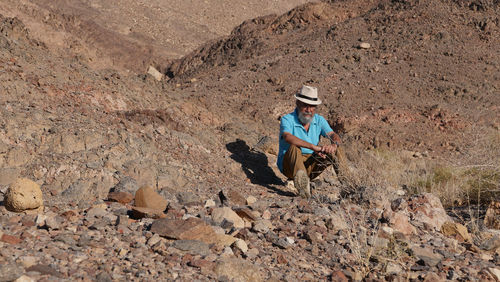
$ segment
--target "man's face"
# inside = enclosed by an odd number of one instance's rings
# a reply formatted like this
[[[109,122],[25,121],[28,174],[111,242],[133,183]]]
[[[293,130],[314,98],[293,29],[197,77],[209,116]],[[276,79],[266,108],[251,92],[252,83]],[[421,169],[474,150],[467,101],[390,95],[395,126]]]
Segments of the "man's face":
[[[310,105],[297,100],[298,117],[300,122],[304,125],[310,123],[315,113],[317,105]]]

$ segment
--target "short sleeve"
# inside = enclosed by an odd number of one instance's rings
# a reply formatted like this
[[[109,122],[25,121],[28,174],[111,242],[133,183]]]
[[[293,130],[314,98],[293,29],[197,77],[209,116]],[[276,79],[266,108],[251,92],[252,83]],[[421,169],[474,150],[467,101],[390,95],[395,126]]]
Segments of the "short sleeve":
[[[321,116],[320,115],[320,120],[321,134],[323,137],[327,137],[327,134],[333,131],[333,130],[330,126],[326,120],[326,119]]]
[[[284,117],[284,118],[281,119],[280,128],[280,138],[281,138],[283,133],[286,132],[293,134],[293,124],[289,119]]]

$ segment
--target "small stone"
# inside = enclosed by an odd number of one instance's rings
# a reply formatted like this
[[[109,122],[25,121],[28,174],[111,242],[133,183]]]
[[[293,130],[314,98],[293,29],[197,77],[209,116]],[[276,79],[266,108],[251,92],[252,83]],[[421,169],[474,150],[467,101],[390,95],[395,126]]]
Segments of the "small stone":
[[[392,262],[388,262],[386,266],[386,273],[389,274],[397,274],[401,273],[403,269],[402,268],[400,265]]]
[[[268,220],[272,219],[271,218],[271,212],[270,214],[269,210],[265,210],[262,214],[262,218]]]
[[[166,200],[152,188],[148,186],[144,186],[137,190],[135,194],[135,199],[134,206],[138,207],[142,207],[149,208],[161,211],[165,210],[167,206],[167,200]]]
[[[494,268],[490,267],[489,269],[488,267],[488,270],[495,279],[496,281],[500,281],[500,269],[496,268]]]
[[[257,218],[254,214],[249,208],[243,207],[241,208],[234,208],[234,210],[240,217],[249,221],[253,221],[257,220]]]
[[[416,246],[413,246],[411,249],[415,257],[416,257],[425,263],[425,265],[430,266],[432,267],[437,265],[442,259],[443,257],[439,254],[433,252],[432,249],[428,248],[424,248]]]
[[[147,73],[157,80],[157,81],[161,81],[163,77],[163,74],[158,71],[157,69],[152,66],[149,66]]]
[[[180,250],[185,251],[191,254],[196,255],[206,256],[210,254],[210,250],[208,245],[205,243],[201,241],[197,240],[177,240],[172,243],[172,247],[173,247]]]
[[[248,250],[248,247],[245,241],[240,239],[237,239],[234,243],[233,245],[243,253],[245,254]]]
[[[222,277],[226,277],[231,281],[262,281],[264,277],[263,271],[257,266],[245,260],[237,258],[232,258],[224,258],[220,260],[216,263],[215,272],[219,278]]]
[[[211,226],[207,225],[203,220],[196,218],[190,218],[186,220],[170,219],[164,218],[162,219],[158,219],[154,221],[151,227],[151,232],[156,233],[161,236],[172,239],[183,240],[199,240],[209,244],[214,242],[215,238],[215,233]]]
[[[48,265],[36,264],[38,265],[34,265],[26,269],[27,272],[31,272],[31,271],[40,273],[43,275],[49,275],[57,277],[61,277],[61,274],[56,270],[50,266]]]
[[[36,219],[35,222],[38,227],[42,227],[45,226],[45,222],[47,218],[47,216],[42,214],[38,214]]]
[[[466,227],[459,223],[451,222],[445,222],[441,227],[441,233],[446,236],[451,237],[459,241],[460,242],[472,242],[472,238],[468,231]]]
[[[206,208],[215,207],[216,205],[215,201],[211,199],[209,199],[205,201],[204,207]]]
[[[495,235],[484,241],[479,245],[480,248],[484,250],[490,251],[500,248],[500,235]]]
[[[64,220],[58,216],[49,216],[45,221],[45,226],[50,230],[56,230],[60,229],[62,221]]]
[[[271,229],[273,228],[271,222],[268,220],[263,219],[255,222],[254,223],[252,227],[252,230],[259,233],[266,233]]]
[[[246,199],[246,203],[247,205],[251,205],[255,203],[257,200],[257,198],[253,196],[248,196]]]
[[[131,194],[127,192],[110,192],[108,195],[108,200],[111,201],[117,202],[123,204],[127,204],[131,202],[134,198],[135,197]]]
[[[21,257],[19,262],[23,265],[23,267],[27,268],[31,266],[36,264],[38,260],[36,257],[30,256],[23,256],[25,257]]]
[[[21,276],[15,280],[13,281],[16,282],[35,282],[36,280],[28,276],[24,275]]]
[[[29,179],[23,178],[19,178],[11,184],[8,189],[4,196],[4,204],[8,211],[21,212],[26,210],[30,210],[37,209],[43,205],[43,199],[42,192],[38,184]]]
[[[18,244],[22,242],[22,239],[18,238],[18,237],[6,234],[3,234],[0,240],[0,241],[11,244]]]
[[[347,282],[349,281],[345,274],[342,271],[338,270],[339,271],[334,271],[330,276],[330,281],[339,282]]]
[[[161,218],[165,218],[167,215],[163,213],[163,211],[150,208],[142,207],[132,207],[131,216],[135,219],[148,218],[157,219]]]
[[[233,224],[235,228],[244,228],[245,226],[244,222],[242,218],[238,216],[238,214],[234,212],[231,208],[227,207],[223,207],[221,208],[217,208],[213,209],[212,214],[212,219],[213,219],[215,223],[219,224],[219,225],[225,220],[232,223]]]
[[[361,49],[368,49],[372,46],[368,43],[366,42],[364,42],[360,44],[359,47]]]
[[[151,247],[155,245],[156,244],[161,241],[161,237],[157,234],[155,234],[150,238],[148,239],[147,244],[147,245]]]
[[[23,268],[13,263],[9,263],[5,264],[0,264],[0,281],[13,281],[20,277],[24,272]]]
[[[246,199],[237,191],[233,189],[224,189],[220,191],[218,195],[220,200],[223,205],[232,206],[242,206],[246,204]]]

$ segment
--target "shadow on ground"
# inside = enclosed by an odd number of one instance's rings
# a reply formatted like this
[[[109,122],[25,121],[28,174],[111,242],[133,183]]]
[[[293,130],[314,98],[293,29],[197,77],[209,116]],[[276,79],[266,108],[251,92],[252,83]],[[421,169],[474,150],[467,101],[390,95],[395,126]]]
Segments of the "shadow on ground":
[[[251,183],[263,186],[278,194],[286,196],[293,196],[293,194],[289,192],[281,190],[271,185],[279,185],[283,186],[285,183],[277,176],[269,165],[267,156],[262,152],[256,150],[250,149],[246,142],[238,138],[236,141],[226,144],[226,148],[232,153],[231,158],[241,164],[243,170],[248,178],[250,179]]]

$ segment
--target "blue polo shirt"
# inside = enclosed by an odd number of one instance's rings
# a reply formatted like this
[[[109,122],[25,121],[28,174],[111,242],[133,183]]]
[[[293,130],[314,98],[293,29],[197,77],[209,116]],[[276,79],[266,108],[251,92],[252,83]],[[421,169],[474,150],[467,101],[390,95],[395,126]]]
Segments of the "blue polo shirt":
[[[315,114],[310,124],[309,131],[306,131],[304,127],[300,122],[298,118],[297,109],[295,111],[284,116],[281,120],[279,139],[279,151],[278,156],[277,165],[281,172],[283,172],[283,159],[286,152],[289,148],[290,144],[285,141],[283,137],[283,133],[287,132],[303,140],[313,144],[318,145],[320,139],[320,135],[327,138],[327,134],[333,131],[326,120],[321,115]],[[302,154],[311,154],[314,152],[312,150],[305,148],[301,148]]]

